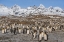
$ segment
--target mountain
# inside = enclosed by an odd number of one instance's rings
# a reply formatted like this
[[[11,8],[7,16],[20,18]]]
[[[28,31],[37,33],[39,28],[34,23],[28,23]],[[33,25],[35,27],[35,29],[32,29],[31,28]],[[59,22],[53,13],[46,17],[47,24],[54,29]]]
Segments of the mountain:
[[[31,6],[26,8],[22,8],[19,6],[15,4],[14,6],[10,7],[10,8],[5,6],[1,4],[0,5],[0,16],[7,15],[13,15],[18,16],[22,16],[26,17],[24,16],[35,15],[43,14],[46,15],[57,15],[64,16],[64,10],[62,8],[58,7],[53,7],[51,6],[47,8],[43,5],[41,3],[38,7],[34,5],[35,6]]]
[[[0,5],[0,15],[2,16],[3,15],[7,15],[11,14],[12,15],[13,14],[13,10],[1,4]]]

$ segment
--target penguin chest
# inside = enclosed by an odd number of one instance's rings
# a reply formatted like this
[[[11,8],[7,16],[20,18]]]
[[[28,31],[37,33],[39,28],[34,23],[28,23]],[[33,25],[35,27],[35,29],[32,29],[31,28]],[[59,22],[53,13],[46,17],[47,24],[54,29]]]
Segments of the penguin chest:
[[[44,34],[44,40],[47,40],[47,36],[48,35]]]
[[[42,37],[44,37],[44,33],[43,32],[41,33]]]
[[[19,29],[19,33],[21,33],[21,29]]]
[[[4,33],[4,31],[6,30],[2,29],[2,33]]]
[[[34,38],[36,37],[36,33],[33,34]]]
[[[42,34],[39,35],[39,40],[42,40]]]
[[[27,30],[27,34],[29,34],[29,30]]]

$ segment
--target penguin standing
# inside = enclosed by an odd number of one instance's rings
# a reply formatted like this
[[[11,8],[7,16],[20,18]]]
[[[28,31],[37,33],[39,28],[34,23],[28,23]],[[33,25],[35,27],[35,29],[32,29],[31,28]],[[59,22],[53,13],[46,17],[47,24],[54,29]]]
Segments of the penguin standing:
[[[39,42],[41,42],[42,38],[42,33],[40,31],[39,38]]]
[[[37,30],[34,30],[33,37],[34,38],[36,38],[37,34]]]
[[[45,32],[44,34],[44,40],[47,41],[48,40],[48,36]]]
[[[27,30],[27,34],[31,33],[30,32],[28,28]]]
[[[18,29],[19,33],[21,33],[21,28]]]
[[[23,35],[24,33],[24,27],[23,29]]]
[[[33,33],[33,38],[36,38],[36,32]]]
[[[3,27],[2,29],[2,33],[5,33],[5,31]]]
[[[4,31],[5,29],[5,33],[7,33],[7,29],[5,27]]]
[[[37,38],[39,41],[39,34],[40,34],[39,30],[37,30]]]
[[[19,28],[17,26],[16,31],[18,34],[19,32]]]
[[[27,34],[27,28],[25,28],[25,34]]]
[[[37,35],[39,35],[39,30],[37,30]]]
[[[16,28],[14,28],[14,36],[16,33]]]
[[[25,34],[25,30],[24,32],[25,28],[23,25],[23,34]]]
[[[13,31],[12,26],[10,29],[11,34]]]
[[[29,34],[30,33],[29,26],[27,26],[27,34]]]
[[[42,36],[42,41],[44,38],[44,32],[42,30],[41,34]]]
[[[23,28],[23,34],[26,34],[27,32],[27,28]]]
[[[33,38],[36,38],[37,34],[37,27],[33,27]]]
[[[31,30],[32,40],[33,38],[33,30]]]

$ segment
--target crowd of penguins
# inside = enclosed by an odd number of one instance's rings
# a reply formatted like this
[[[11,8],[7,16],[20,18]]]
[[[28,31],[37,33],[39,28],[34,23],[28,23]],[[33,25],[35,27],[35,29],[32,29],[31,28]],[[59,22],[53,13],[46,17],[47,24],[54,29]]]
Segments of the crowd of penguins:
[[[49,27],[49,26],[45,28],[46,27],[40,26],[33,26],[35,25],[31,26],[29,25],[25,26],[21,24],[18,25],[14,24],[6,27],[4,25],[2,28],[2,33],[4,34],[8,32],[8,30],[11,30],[9,31],[15,35],[19,33],[19,34],[24,33],[22,34],[27,34],[27,35],[31,34],[33,40],[34,39],[38,37],[38,41],[41,42],[42,40],[47,41],[48,39],[48,32],[56,31],[55,30],[55,29],[51,27]]]

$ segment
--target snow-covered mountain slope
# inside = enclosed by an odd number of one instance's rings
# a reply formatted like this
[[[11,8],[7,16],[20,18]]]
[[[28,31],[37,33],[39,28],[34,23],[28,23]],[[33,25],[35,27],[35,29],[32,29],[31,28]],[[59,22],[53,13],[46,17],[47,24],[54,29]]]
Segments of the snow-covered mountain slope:
[[[0,5],[0,15],[7,15],[11,14],[12,15],[13,14],[13,10],[3,5]]]
[[[38,7],[34,6],[36,5],[25,8],[21,8],[20,6],[16,5],[15,5],[11,7],[10,8],[5,6],[1,4],[0,5],[0,16],[3,15],[9,15],[22,16],[27,16],[31,14],[32,15],[37,15],[41,14],[48,15],[59,15],[64,16],[64,10],[59,7],[53,7],[51,6],[47,8],[43,5],[41,3]]]

